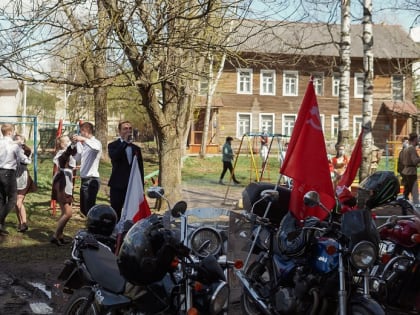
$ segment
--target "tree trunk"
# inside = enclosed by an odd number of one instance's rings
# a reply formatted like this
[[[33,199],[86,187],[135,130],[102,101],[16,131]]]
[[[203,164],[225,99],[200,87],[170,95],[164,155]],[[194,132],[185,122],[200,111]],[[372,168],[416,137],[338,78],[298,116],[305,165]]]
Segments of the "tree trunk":
[[[214,58],[209,51],[209,56],[208,60],[209,62],[208,81],[208,85],[206,101],[206,109],[205,113],[203,130],[200,151],[200,157],[203,158],[206,156],[207,141],[211,114],[212,100],[213,95],[212,90],[212,86],[214,85],[213,78],[213,68]]]
[[[337,145],[342,144],[347,145],[349,137],[349,126],[350,80],[351,56],[351,21],[350,0],[343,0],[341,6],[341,32],[340,55],[341,59],[340,72],[339,101],[338,112],[339,116],[338,133]]]
[[[363,42],[364,54],[363,58],[364,76],[363,107],[363,129],[362,162],[359,175],[360,181],[369,176],[371,164],[373,139],[372,132],[372,117],[373,95],[373,88],[374,62],[373,53],[372,16],[372,0],[363,0]]]

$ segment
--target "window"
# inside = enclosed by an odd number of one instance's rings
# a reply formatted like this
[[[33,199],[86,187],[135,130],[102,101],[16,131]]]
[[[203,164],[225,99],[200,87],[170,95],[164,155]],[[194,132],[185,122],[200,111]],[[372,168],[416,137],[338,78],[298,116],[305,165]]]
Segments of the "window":
[[[331,137],[332,139],[336,139],[338,138],[339,124],[339,116],[337,115],[332,115],[331,118]]]
[[[251,130],[252,127],[251,122],[252,122],[251,117],[251,113],[237,113],[237,138],[243,138],[241,137],[245,134],[249,134]]]
[[[393,75],[392,78],[392,100],[395,101],[403,101],[404,99],[404,77],[401,75]]]
[[[282,117],[282,134],[287,136],[291,136],[295,123],[297,114],[283,114]]]
[[[355,73],[354,78],[354,97],[357,98],[361,98],[363,97],[364,83],[364,74],[362,73]]]
[[[199,82],[199,95],[207,95],[209,91],[208,92],[209,84],[208,79],[204,78],[201,78]]]
[[[323,83],[324,77],[323,73],[314,73],[312,74],[313,78],[313,83],[316,95],[320,95],[319,96],[323,95]]]
[[[325,132],[325,114],[320,114],[320,121],[322,128],[324,134]]]
[[[285,71],[283,74],[283,95],[286,96],[298,96],[298,72],[296,71]]]
[[[252,94],[252,80],[253,74],[252,69],[238,69],[237,72],[237,93],[240,94]]]
[[[274,70],[261,70],[260,79],[260,94],[263,95],[275,95],[276,74]]]
[[[355,115],[354,117],[353,115],[353,138],[357,139],[362,129],[363,119],[363,117],[359,115]]]
[[[275,114],[269,113],[263,113],[259,115],[260,131],[261,132],[264,130],[266,130],[268,134],[274,134],[274,129],[275,131],[274,124]]]
[[[334,73],[332,77],[332,95],[335,96],[339,96],[340,77],[340,74],[336,73]]]

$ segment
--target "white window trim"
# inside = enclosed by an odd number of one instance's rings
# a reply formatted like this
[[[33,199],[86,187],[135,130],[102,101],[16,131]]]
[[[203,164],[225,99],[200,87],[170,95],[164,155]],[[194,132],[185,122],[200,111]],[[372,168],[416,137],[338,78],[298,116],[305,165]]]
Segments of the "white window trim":
[[[320,120],[323,132],[325,135],[325,114],[320,114]]]
[[[237,71],[237,94],[246,94],[251,95],[253,90],[253,70],[248,68],[238,68]],[[250,91],[241,91],[240,88],[240,79],[241,75],[239,74],[242,72],[249,72],[250,74]]]
[[[260,95],[276,95],[276,74],[275,70],[261,70],[260,75]],[[273,91],[272,93],[266,92],[264,92],[263,86],[264,88],[264,84],[263,75],[265,74],[272,74],[273,80]]]
[[[355,73],[354,76],[354,98],[363,98],[363,91],[362,94],[357,94],[357,84],[358,78],[362,78],[362,79],[364,78],[364,74],[362,73]]]
[[[283,74],[283,96],[298,96],[299,92],[299,72],[297,71],[284,71]],[[285,78],[287,74],[291,74],[296,75],[296,94],[294,94],[286,93],[286,82]]]
[[[331,76],[332,82],[332,92],[331,90],[332,96],[338,97],[339,96],[340,82],[340,74],[338,73],[333,73],[332,78]],[[338,89],[336,94],[334,90],[334,89],[335,77],[339,78],[338,79]]]
[[[335,118],[337,118],[337,122],[338,122],[339,115],[334,114],[332,115],[331,116],[331,139],[337,139],[338,137],[338,131],[339,133],[338,127],[339,129],[338,123],[337,126],[337,134],[334,134],[334,128],[335,122]]]
[[[320,77],[321,81],[321,94],[318,94],[317,91],[315,84],[315,79],[314,82],[314,89],[317,96],[323,96],[324,94],[324,84],[325,86],[324,79],[324,73],[320,72],[316,72],[312,73],[312,76],[315,77],[315,76]]]
[[[281,128],[283,136],[284,135],[286,135],[284,121],[285,123],[285,116],[294,116],[295,120],[294,120],[296,124],[297,114],[289,113],[287,114],[282,114],[282,124]],[[291,133],[289,136],[291,136],[293,131],[293,129]]]
[[[248,112],[237,112],[236,117],[236,137],[241,140],[244,134],[240,134],[239,127],[239,121],[240,115],[245,115],[249,116],[250,119],[248,120],[250,121],[249,132],[252,132],[253,128],[252,123],[252,113]]]
[[[358,138],[359,134],[359,133],[356,134],[357,129],[356,128],[356,120],[359,118],[361,118],[363,124],[363,116],[361,115],[354,115],[353,118],[353,132],[352,130],[353,139],[354,139]]]
[[[262,120],[262,116],[272,116],[272,129],[271,133],[274,134],[275,132],[275,113],[259,113],[259,125],[261,133],[263,131]]]

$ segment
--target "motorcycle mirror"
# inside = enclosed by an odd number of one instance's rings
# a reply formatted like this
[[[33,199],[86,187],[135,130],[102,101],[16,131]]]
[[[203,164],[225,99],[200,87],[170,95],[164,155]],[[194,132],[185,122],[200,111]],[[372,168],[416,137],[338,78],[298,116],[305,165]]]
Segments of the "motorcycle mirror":
[[[174,206],[171,211],[171,213],[172,217],[177,218],[178,218],[183,214],[186,212],[187,208],[187,203],[184,201],[178,201]]]
[[[260,194],[261,198],[269,198],[273,201],[275,201],[279,199],[279,192],[277,190],[271,189],[266,189],[268,190],[263,190]]]
[[[164,189],[162,187],[158,186],[152,186],[154,187],[150,187],[147,191],[147,195],[149,198],[156,199],[162,198],[164,194]]]
[[[315,191],[308,191],[304,196],[304,204],[309,207],[313,207],[321,205],[320,204],[320,199],[319,194]]]

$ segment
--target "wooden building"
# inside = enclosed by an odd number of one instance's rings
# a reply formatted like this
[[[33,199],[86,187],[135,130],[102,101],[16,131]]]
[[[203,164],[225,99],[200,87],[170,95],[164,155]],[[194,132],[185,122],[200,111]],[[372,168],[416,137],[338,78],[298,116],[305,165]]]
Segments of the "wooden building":
[[[237,30],[232,40],[240,44],[227,60],[212,100],[210,128],[207,141],[208,147],[207,152],[214,153],[223,145],[226,136],[235,137],[234,146],[246,134],[259,134],[264,128],[271,134],[290,136],[310,77],[313,76],[326,142],[335,143],[338,132],[338,116],[339,72],[340,59],[339,55],[340,25],[245,21]],[[384,149],[387,141],[399,141],[401,137],[413,131],[418,131],[418,112],[413,100],[412,63],[420,59],[420,48],[399,25],[382,25],[373,25],[374,85],[372,122],[374,142],[377,147]],[[363,60],[362,25],[352,25],[349,131],[354,139],[358,137],[362,122],[363,72]],[[203,94],[197,101],[195,115],[189,143],[191,153],[198,152],[202,137],[206,98]],[[200,83],[202,87],[206,85],[205,78]]]

